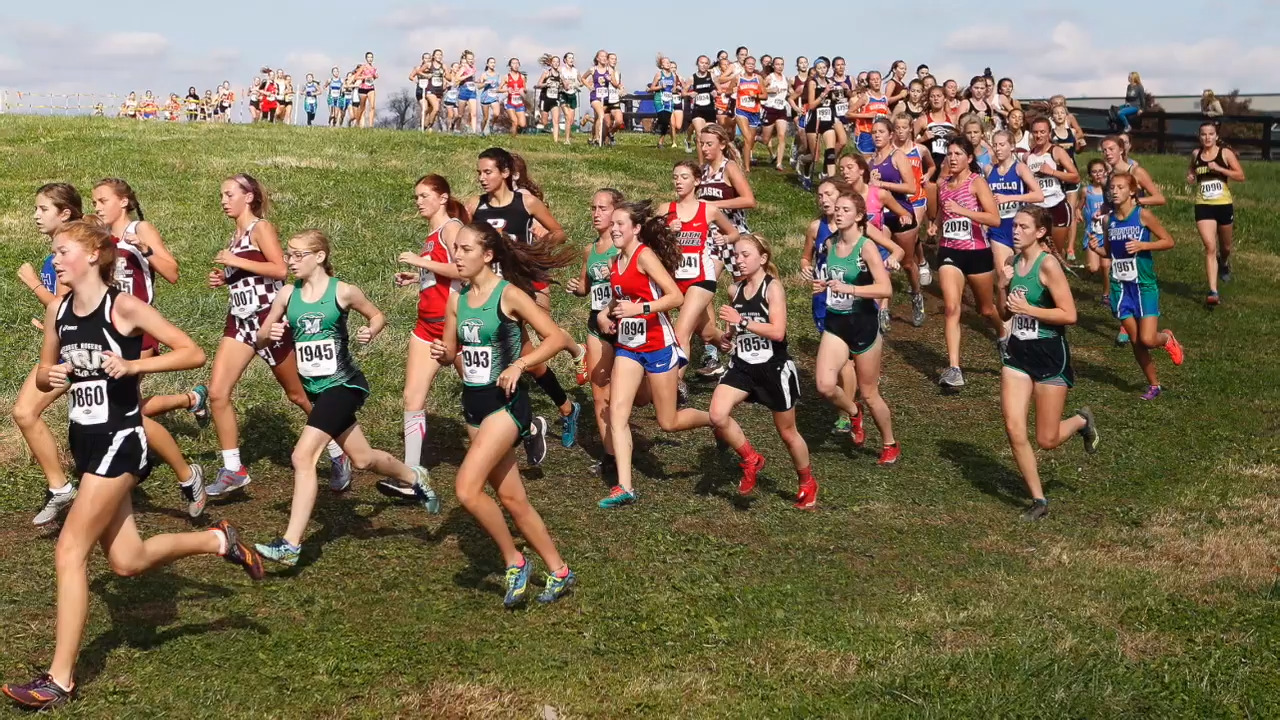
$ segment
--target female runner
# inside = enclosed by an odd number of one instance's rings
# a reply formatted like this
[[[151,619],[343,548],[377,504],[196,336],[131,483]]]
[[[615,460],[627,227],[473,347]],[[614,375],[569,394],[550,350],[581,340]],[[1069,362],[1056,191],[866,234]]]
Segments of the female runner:
[[[376,108],[377,94],[374,81],[378,78],[378,71],[374,64],[374,54],[370,52],[365,52],[364,61],[356,70],[359,98],[359,126],[372,128],[376,121]]]
[[[427,120],[431,113],[431,108],[434,97],[431,93],[432,76],[431,75],[432,65],[431,54],[423,53],[419,63],[411,72],[408,77],[409,81],[415,83],[415,96],[418,102],[420,110],[420,129],[424,131],[429,127]]]
[[[1050,249],[1052,221],[1045,209],[1032,205],[1015,213],[1012,232],[1017,255],[1000,265],[997,301],[1001,316],[1011,323],[1013,330],[1001,369],[1001,405],[1012,453],[1033,501],[1022,517],[1027,520],[1039,520],[1048,515],[1048,503],[1041,484],[1035,454],[1028,437],[1027,418],[1031,403],[1035,400],[1037,445],[1044,450],[1056,449],[1078,433],[1083,439],[1086,452],[1095,453],[1100,440],[1092,413],[1086,406],[1067,419],[1061,419],[1067,393],[1074,380],[1065,328],[1076,323],[1076,306],[1063,268]]]
[[[419,292],[416,323],[408,346],[403,397],[404,464],[410,467],[422,465],[422,451],[426,441],[427,427],[425,402],[440,366],[431,355],[431,344],[443,336],[447,302],[460,290],[461,277],[453,261],[453,249],[457,233],[471,218],[462,203],[454,197],[447,179],[431,173],[419,179],[415,186],[415,202],[419,215],[429,223],[429,233],[420,252],[405,251],[399,257],[399,262],[414,267],[415,271],[397,273],[396,282],[400,285],[417,285]],[[398,487],[379,483],[378,488],[385,493]]]
[[[549,119],[554,143],[559,144],[561,88],[561,62],[559,56],[546,53],[539,58],[539,63],[545,67],[535,85],[536,91],[539,98],[538,106],[541,116],[539,127]]]
[[[1193,151],[1186,180],[1196,188],[1194,215],[1198,232],[1204,245],[1206,270],[1209,289],[1206,302],[1210,307],[1219,305],[1218,280],[1230,280],[1230,257],[1233,247],[1234,204],[1228,182],[1245,182],[1245,173],[1235,152],[1221,144],[1216,123],[1206,120],[1199,128],[1200,147]]]
[[[697,58],[697,68],[687,87],[690,103],[690,112],[691,118],[686,137],[686,151],[690,150],[689,135],[699,135],[703,128],[709,124],[716,124],[716,108],[715,99],[718,95],[717,86],[710,72],[710,59],[703,54]]]
[[[806,142],[811,157],[816,158],[820,140],[824,149],[822,157],[823,171],[828,176],[834,175],[836,160],[836,133],[834,128],[835,122],[832,95],[835,86],[826,79],[828,60],[824,57],[818,57],[814,63],[813,70],[804,87],[802,109],[807,115],[805,122]],[[808,187],[810,170],[801,173]]]
[[[460,58],[457,74],[458,84],[458,110],[461,116],[463,128],[472,135],[478,134],[477,124],[477,92],[475,58],[474,53],[470,50],[464,50]],[[524,92],[521,85],[521,94]]]
[[[339,67],[335,66],[331,70],[331,76],[327,84],[328,123],[330,127],[342,127],[346,108],[341,72]]]
[[[43,505],[33,519],[33,525],[44,526],[54,522],[72,503],[76,495],[76,489],[66,476],[52,432],[42,418],[43,412],[65,393],[65,386],[44,392],[37,385],[38,365],[32,369],[23,383],[14,402],[12,417],[44,475],[48,484]],[[62,229],[83,216],[81,196],[71,184],[50,182],[36,191],[34,216],[37,229],[51,241]],[[18,269],[18,279],[36,295],[45,309],[56,304],[67,291],[65,284],[59,284],[54,264],[54,255],[49,253],[38,272],[27,262]],[[33,324],[43,331],[43,325],[33,319]]]
[[[795,424],[795,409],[800,393],[797,369],[788,352],[786,295],[768,246],[758,235],[747,234],[736,241],[740,279],[730,287],[731,303],[721,306],[719,315],[731,328],[718,339],[722,350],[732,353],[730,366],[712,394],[709,415],[712,426],[722,438],[736,431],[731,411],[743,402],[759,403],[770,410],[780,438],[787,447],[798,476],[797,509],[812,509],[816,504],[818,485],[812,474],[809,451]],[[765,466],[765,460],[744,436],[741,448],[743,473],[738,490],[740,495],[750,494],[754,489],[758,472]]]
[[[657,70],[647,90],[653,94],[653,102],[657,116],[654,125],[654,132],[658,135],[657,146],[661,150],[664,137],[670,136],[671,147],[675,146],[676,131],[672,123],[672,115],[674,111],[677,78],[671,70],[671,64],[669,58],[659,54],[656,62]]]
[[[1037,204],[1043,201],[1044,195],[1037,180],[1029,167],[1015,157],[1011,130],[1001,130],[993,134],[992,141],[994,163],[986,177],[1001,220],[999,225],[990,229],[987,234],[991,244],[994,267],[1003,268],[1015,252],[1014,235],[1014,220],[1025,204]]]
[[[763,142],[767,148],[776,138],[777,144],[775,152],[775,169],[780,172],[784,171],[784,158],[786,151],[787,130],[790,120],[790,83],[785,74],[785,63],[783,57],[774,57],[770,71],[764,82],[765,98],[763,102]]]
[[[1064,104],[1051,104],[1050,117],[1052,122],[1051,131],[1051,141],[1064,150],[1075,164],[1078,152],[1084,149],[1087,145],[1083,132],[1078,130],[1078,124],[1068,111]],[[1067,260],[1071,265],[1076,263],[1075,247],[1081,203],[1080,186],[1084,181],[1083,175],[1078,183],[1064,183],[1063,188],[1071,213],[1071,220],[1067,237]]]
[[[569,592],[576,579],[564,562],[537,511],[531,506],[518,471],[513,448],[535,426],[528,394],[520,378],[531,365],[543,364],[572,343],[570,337],[533,301],[534,285],[550,282],[549,269],[569,265],[577,254],[567,247],[544,244],[531,245],[511,240],[486,222],[476,220],[457,232],[454,261],[465,284],[462,292],[449,298],[443,337],[431,344],[437,364],[450,365],[460,353],[462,358],[462,410],[471,443],[455,478],[456,497],[497,545],[506,565],[504,606],[513,608],[525,602],[533,564],[517,549],[501,509],[505,508],[527,543],[537,552],[548,569],[544,591],[536,598],[543,603],[555,602]],[[528,324],[544,339],[531,353],[521,354],[523,325]],[[494,488],[498,504],[483,491],[486,483]],[[502,268],[501,277],[493,268]]]
[[[198,345],[147,304],[113,287],[115,250],[109,231],[95,223],[74,220],[59,230],[54,239],[54,264],[59,280],[70,288],[70,294],[47,307],[37,386],[45,394],[64,387],[70,398],[69,441],[81,487],[59,535],[55,556],[58,577],[56,643],[50,668],[25,685],[4,685],[0,690],[20,705],[37,710],[68,703],[75,691],[74,672],[89,608],[88,558],[94,546],[100,544],[114,573],[131,577],[184,557],[212,553],[242,567],[254,580],[263,577],[261,558],[240,542],[238,532],[224,519],[208,530],[140,538],[133,512],[131,492],[149,473],[146,439],[142,429],[137,375],[198,368],[206,357]],[[141,357],[142,335],[149,334],[172,350],[146,360]]]
[[[1075,165],[1068,152],[1051,141],[1051,121],[1044,117],[1038,117],[1031,122],[1032,147],[1026,156],[1026,163],[1037,179],[1044,196],[1039,205],[1048,211],[1053,221],[1052,235],[1055,248],[1059,256],[1066,253],[1072,214],[1063,188],[1065,184],[1079,184],[1080,177]]]
[[[529,245],[543,244],[558,246],[564,243],[565,234],[560,224],[535,193],[517,190],[514,157],[502,148],[491,148],[480,153],[477,163],[477,179],[484,194],[467,200],[466,207],[473,221],[487,223],[514,242]],[[529,372],[558,409],[562,424],[561,440],[564,447],[570,447],[575,443],[580,407],[578,403],[569,399],[551,368],[541,361],[526,365]],[[539,465],[546,456],[545,421],[533,427],[526,443],[526,451],[532,465]],[[540,276],[533,282],[534,300],[546,313],[550,313],[549,283]],[[570,338],[567,351],[576,363],[585,383],[585,350]],[[546,236],[540,240],[533,235],[535,222],[545,228]],[[526,335],[525,355],[531,351],[532,344]]]
[[[1173,238],[1151,211],[1141,207],[1137,199],[1138,184],[1132,173],[1115,174],[1110,181],[1111,211],[1104,223],[1105,241],[1101,250],[1111,259],[1111,308],[1129,338],[1136,359],[1148,382],[1148,388],[1141,398],[1152,401],[1163,392],[1149,350],[1155,348],[1164,348],[1176,366],[1184,362],[1184,350],[1171,331],[1159,329],[1159,294],[1152,252],[1171,249],[1174,244]]]
[[[817,355],[815,372],[817,389],[826,399],[851,418],[850,436],[855,446],[861,447],[866,440],[862,413],[853,395],[842,388],[838,379],[852,357],[856,377],[855,382],[881,434],[883,445],[878,464],[891,465],[899,459],[900,451],[893,434],[890,411],[879,391],[883,345],[880,337],[876,301],[887,299],[892,293],[891,283],[883,261],[872,242],[866,237],[867,217],[864,200],[849,188],[843,188],[835,202],[833,215],[837,231],[827,239],[825,274],[813,280],[813,291],[826,293],[826,320]]]
[[[496,71],[496,58],[490,56],[486,61],[485,67],[479,78],[480,94],[479,99],[481,111],[481,134],[485,136],[490,135],[492,123],[497,120],[499,108],[498,104],[500,97],[498,92],[501,82]]]
[[[524,74],[520,72],[520,62],[518,58],[511,58],[508,65],[509,71],[503,80],[499,88],[499,93],[506,93],[505,109],[510,123],[510,132],[513,137],[524,130],[527,126],[526,108],[524,94],[526,87],[526,82]]]
[[[287,274],[284,257],[274,225],[263,218],[269,206],[268,195],[258,180],[243,172],[225,180],[220,187],[222,210],[236,225],[228,247],[217,254],[213,262],[224,267],[212,269],[207,278],[210,288],[228,287],[229,309],[223,333],[215,355],[209,383],[209,405],[222,456],[222,466],[215,481],[204,489],[210,497],[215,497],[244,488],[252,481],[240,458],[239,431],[235,409],[231,403],[232,392],[255,355],[264,360],[290,401],[310,416],[312,406],[299,379],[292,340],[287,335],[265,347],[257,347],[258,333]],[[351,464],[335,442],[328,447],[331,459],[331,490],[342,492],[351,486]]]
[[[927,199],[926,178],[933,176],[936,171],[931,153],[928,149],[914,140],[913,119],[907,114],[900,113],[892,118],[894,132],[893,141],[895,149],[907,159],[911,167],[917,190],[910,198],[916,228],[912,232],[915,237],[913,256],[906,260],[915,266],[919,285],[928,285],[931,281],[931,273],[924,254],[924,243],[919,241],[920,228],[925,225],[927,210]],[[913,324],[915,313],[913,308]],[[919,320],[923,324],[923,316]]]
[[[924,299],[920,291],[919,268],[915,260],[918,226],[914,213],[914,203],[913,198],[919,193],[919,185],[910,159],[896,149],[893,143],[893,123],[887,116],[879,115],[871,123],[871,137],[874,150],[868,159],[871,170],[871,185],[888,191],[900,206],[909,210],[904,223],[903,217],[895,214],[885,215],[885,227],[892,233],[893,240],[912,261],[905,264],[913,309],[913,325],[916,317],[923,323]],[[889,304],[887,300],[880,302],[881,333],[888,329]]]
[[[963,135],[974,148],[975,160],[980,172],[984,174],[989,170],[992,158],[990,146],[986,139],[986,127],[982,117],[971,113],[962,116],[959,122],[959,126]]]
[[[616,143],[615,133],[619,130],[624,128],[624,115],[621,104],[621,96],[625,92],[621,72],[617,69],[618,57],[615,53],[609,53],[607,59],[611,74],[609,93],[606,109],[609,114],[609,126],[608,131],[611,144]]]
[[[947,144],[957,133],[956,118],[947,112],[945,107],[946,101],[944,92],[938,85],[928,91],[928,105],[923,115],[915,121],[914,129],[917,140],[928,147],[933,162],[934,172],[928,178],[930,184],[936,184],[946,167]]]
[[[301,546],[316,499],[315,465],[327,445],[336,441],[356,468],[373,470],[412,485],[419,502],[431,513],[439,513],[439,500],[429,485],[425,468],[406,466],[384,451],[371,448],[355,418],[370,392],[368,381],[352,357],[347,322],[351,309],[364,316],[369,324],[358,329],[355,337],[362,346],[371,343],[385,327],[385,316],[359,288],[333,277],[331,241],[319,230],[306,230],[288,240],[288,267],[296,280],[279,291],[257,333],[256,344],[260,349],[291,336],[295,345],[296,369],[312,406],[307,422],[292,451],[294,486],[288,525],[283,535],[267,544],[256,544],[255,549],[265,558],[289,567],[298,564]]]
[[[1083,201],[1078,220],[1085,228],[1084,250],[1087,270],[1092,274],[1100,274],[1102,282],[1102,292],[1101,301],[1104,306],[1110,307],[1110,261],[1102,253],[1101,246],[1104,241],[1103,221],[1107,212],[1104,209],[1109,191],[1108,187],[1109,167],[1102,158],[1094,158],[1088,163],[1087,170],[1089,182],[1085,184],[1082,193]]]
[[[606,128],[608,124],[605,107],[609,99],[609,91],[611,86],[612,72],[608,64],[608,53],[602,49],[596,53],[592,69],[582,75],[582,83],[590,87],[590,103],[595,118],[592,143],[598,147],[603,145]]]
[[[124,293],[132,295],[152,306],[155,299],[154,276],[157,272],[172,285],[177,283],[179,270],[178,264],[153,224],[144,220],[140,203],[130,185],[119,178],[107,178],[94,185],[92,198],[97,216],[108,228],[116,245],[114,272],[115,287]],[[203,469],[198,465],[189,464],[169,431],[151,418],[176,409],[188,409],[199,419],[208,419],[207,389],[199,385],[193,391],[179,395],[149,397],[142,400],[143,424],[149,448],[175,471],[191,517],[198,517],[203,511],[206,499],[203,489]],[[141,356],[147,359],[159,353],[156,338],[143,334]]]
[[[560,110],[564,118],[565,128],[565,136],[564,141],[566,145],[571,144],[571,136],[578,104],[578,95],[580,84],[580,75],[574,63],[576,58],[572,52],[567,52],[562,56],[561,71]],[[680,124],[677,118],[677,126]]]
[[[664,217],[655,214],[649,203],[622,203],[613,213],[610,234],[619,253],[612,262],[610,283],[615,292],[599,324],[604,333],[618,335],[611,381],[608,423],[616,459],[618,484],[598,505],[607,509],[633,504],[638,499],[632,481],[632,441],[630,418],[641,383],[647,378],[659,427],[669,433],[710,426],[707,412],[677,406],[678,369],[688,361],[677,343],[667,313],[679,306],[683,299],[671,273],[679,264],[681,255],[678,241]],[[740,442],[733,446],[740,447],[746,442],[738,430]]]
[[[602,188],[593,195],[591,209],[592,224],[598,238],[585,249],[583,267],[578,277],[570,278],[565,289],[574,295],[590,297],[590,305],[587,324],[586,362],[589,374],[596,423],[600,433],[603,453],[600,463],[601,476],[607,478],[616,477],[616,462],[611,434],[608,430],[608,406],[611,374],[613,369],[617,338],[616,333],[606,333],[601,330],[602,315],[611,301],[610,268],[619,250],[613,243],[610,233],[613,212],[624,200],[622,193],[612,188]]]
[[[975,157],[973,146],[967,138],[957,137],[949,141],[945,179],[930,192],[929,212],[932,222],[941,230],[938,254],[938,276],[943,295],[945,316],[944,332],[949,364],[941,376],[938,384],[955,391],[965,384],[960,367],[960,348],[961,338],[960,317],[963,292],[967,284],[973,295],[976,308],[990,322],[998,339],[1003,333],[1003,324],[993,304],[994,266],[986,230],[1001,225],[994,199]]]
[[[1013,153],[1016,159],[1025,162],[1027,153],[1031,150],[1031,134],[1026,125],[1025,116],[1022,110],[1015,108],[1009,112],[1005,119],[1005,128],[1010,134],[1010,139]]]
[[[756,72],[755,59],[749,56],[744,62],[742,74],[738,76],[734,90],[736,106],[735,112],[737,129],[743,137],[742,157],[743,161],[743,171],[749,173],[755,144],[756,133],[761,124],[760,100],[765,94],[760,75]]]

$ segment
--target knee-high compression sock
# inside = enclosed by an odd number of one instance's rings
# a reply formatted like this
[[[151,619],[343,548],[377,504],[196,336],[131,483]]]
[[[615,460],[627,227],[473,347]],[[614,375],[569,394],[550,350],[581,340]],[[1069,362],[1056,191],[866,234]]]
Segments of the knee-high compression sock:
[[[535,377],[535,381],[549,397],[553,403],[558,408],[562,407],[568,400],[567,396],[553,371],[548,367],[544,373],[540,376]]]

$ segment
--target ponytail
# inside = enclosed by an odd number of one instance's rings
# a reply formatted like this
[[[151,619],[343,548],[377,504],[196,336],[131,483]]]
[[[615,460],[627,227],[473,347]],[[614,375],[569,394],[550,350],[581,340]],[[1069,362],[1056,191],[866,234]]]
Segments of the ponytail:
[[[669,273],[674,273],[680,262],[682,253],[676,234],[671,229],[665,216],[655,212],[651,201],[621,203],[614,209],[626,211],[633,224],[639,228],[639,240],[652,250]]]
[[[555,282],[551,275],[551,270],[570,266],[581,258],[579,249],[563,244],[553,244],[542,242],[527,244],[513,240],[499,232],[487,222],[474,221],[465,225],[465,229],[478,234],[483,249],[493,254],[492,267],[495,272],[514,286],[530,295],[534,295],[534,284]]]
[[[95,190],[101,187],[108,187],[118,197],[126,199],[126,213],[133,213],[139,221],[145,220],[143,212],[135,192],[127,182],[118,178],[107,178],[100,181],[94,186]]]
[[[721,143],[724,155],[736,164],[742,166],[742,157],[733,141],[733,136],[722,126],[718,124],[705,124],[699,134],[710,134],[717,138]]]
[[[432,173],[418,179],[414,187],[425,186],[437,194],[445,198],[445,212],[451,218],[458,219],[464,224],[470,222],[470,216],[464,204],[453,195],[448,181],[444,176]]]
[[[531,178],[527,164],[523,157],[517,153],[510,153],[512,164],[512,178],[513,190],[524,190],[547,205],[544,192]]]

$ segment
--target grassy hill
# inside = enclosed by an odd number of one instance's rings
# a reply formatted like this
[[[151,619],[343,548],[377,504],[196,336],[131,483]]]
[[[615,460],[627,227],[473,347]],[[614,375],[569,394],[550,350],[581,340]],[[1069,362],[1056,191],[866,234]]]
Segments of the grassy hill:
[[[665,436],[645,409],[636,428],[641,505],[612,513],[594,508],[604,489],[591,470],[596,428],[584,423],[585,449],[554,447],[543,469],[525,472],[529,492],[581,582],[572,599],[512,614],[500,608],[501,561],[493,545],[453,499],[452,477],[464,451],[456,376],[442,372],[430,399],[427,455],[446,506],[440,517],[386,503],[363,475],[347,497],[321,493],[300,567],[253,585],[225,563],[192,559],[139,579],[115,579],[99,556],[91,561],[92,608],[79,675],[82,698],[67,714],[86,717],[533,717],[552,705],[561,717],[1112,716],[1266,716],[1280,713],[1275,672],[1280,636],[1275,566],[1280,539],[1280,415],[1277,274],[1280,270],[1280,165],[1248,164],[1249,182],[1236,188],[1238,255],[1219,310],[1204,309],[1202,251],[1194,229],[1183,157],[1143,158],[1172,201],[1159,213],[1179,244],[1158,258],[1164,316],[1188,350],[1181,369],[1156,354],[1167,393],[1153,403],[1139,401],[1143,379],[1127,348],[1114,348],[1115,325],[1092,280],[1073,281],[1082,318],[1070,332],[1077,382],[1068,406],[1092,405],[1104,434],[1101,452],[1086,458],[1077,442],[1039,456],[1054,515],[1036,526],[1017,521],[1025,495],[1005,438],[998,400],[999,363],[977,320],[965,326],[965,392],[943,397],[933,382],[944,361],[940,297],[929,287],[927,325],[917,330],[898,317],[888,341],[883,387],[904,454],[892,470],[875,467],[876,432],[861,452],[828,431],[834,413],[814,392],[810,373],[817,341],[795,270],[811,198],[767,168],[751,175],[760,203],[750,223],[774,243],[791,292],[793,352],[804,374],[800,419],[823,490],[819,512],[804,515],[789,508],[796,478],[765,410],[746,406],[738,415],[752,440],[772,461],[750,503],[735,497],[736,460],[716,452],[709,433]],[[46,667],[53,645],[53,542],[29,526],[44,483],[7,414],[38,352],[37,301],[13,278],[16,267],[48,252],[30,220],[34,188],[48,181],[70,181],[86,192],[102,176],[126,177],[183,266],[181,282],[159,288],[158,306],[211,352],[221,332],[227,296],[204,287],[204,277],[232,229],[216,202],[221,178],[245,170],[269,187],[282,237],[309,226],[335,238],[338,276],[362,286],[391,319],[387,332],[360,359],[375,389],[360,418],[374,444],[399,456],[404,349],[414,319],[414,295],[391,285],[399,251],[418,248],[426,230],[412,208],[412,182],[427,171],[445,174],[461,196],[474,193],[474,159],[484,140],[389,132],[269,127],[181,126],[5,116],[0,119],[0,293],[0,357],[0,462],[7,470],[0,485],[0,677],[17,682]],[[670,163],[686,156],[629,136],[613,150],[557,147],[534,137],[496,141],[525,155],[574,243],[588,241],[590,191],[612,185],[632,197],[670,198]],[[285,526],[291,483],[289,451],[303,419],[257,362],[237,392],[245,456],[256,479],[244,498],[210,506],[201,524],[228,516],[254,541],[267,541]],[[171,471],[162,467],[138,490],[143,533],[188,528]],[[165,420],[194,461],[215,472],[219,462],[214,434],[176,415]],[[583,335],[586,303],[555,290],[555,315],[576,336]],[[207,377],[205,370],[146,379],[148,393],[178,390]],[[62,438],[66,407],[59,402],[47,418]],[[712,388],[693,382],[694,404],[705,408]],[[544,395],[534,392],[535,409],[552,415]]]

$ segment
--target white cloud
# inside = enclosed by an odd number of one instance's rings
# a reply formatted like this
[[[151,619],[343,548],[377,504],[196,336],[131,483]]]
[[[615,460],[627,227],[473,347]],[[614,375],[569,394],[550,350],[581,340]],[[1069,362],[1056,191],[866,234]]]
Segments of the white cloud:
[[[581,24],[584,14],[581,7],[574,5],[556,5],[541,8],[521,18],[531,23],[559,27],[575,27]]]
[[[89,54],[96,57],[125,58],[156,58],[166,55],[170,47],[170,42],[162,35],[152,32],[114,32],[101,35],[90,45]]]
[[[432,4],[410,7],[403,7],[393,10],[380,20],[379,24],[390,27],[397,28],[444,23],[468,15],[465,11],[457,6],[446,4]]]
[[[13,72],[20,70],[24,67],[23,63],[19,60],[4,55],[0,55],[0,73]]]

